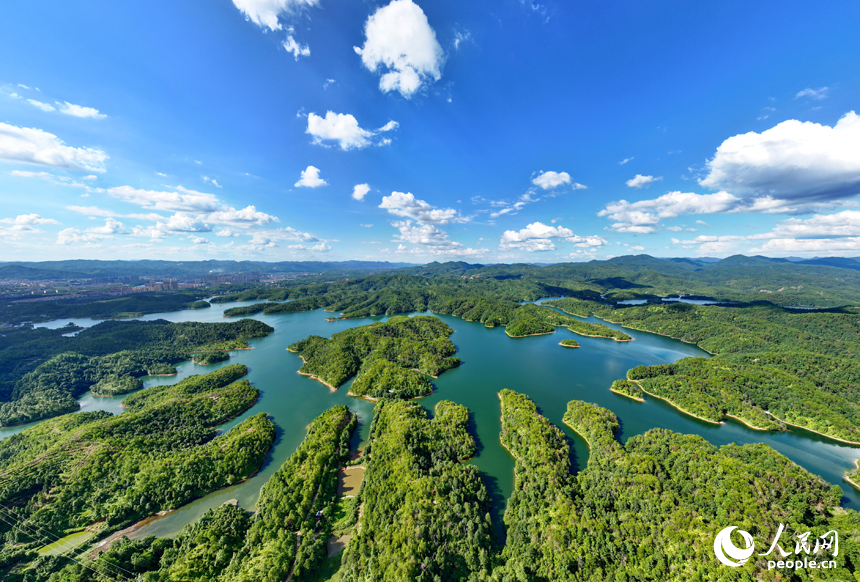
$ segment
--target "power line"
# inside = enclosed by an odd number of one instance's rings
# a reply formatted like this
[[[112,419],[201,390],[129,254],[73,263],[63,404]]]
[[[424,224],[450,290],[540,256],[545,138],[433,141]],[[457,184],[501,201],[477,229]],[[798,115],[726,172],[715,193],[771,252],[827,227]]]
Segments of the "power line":
[[[49,541],[44,545],[51,545],[54,543],[60,542],[59,548],[61,549],[60,555],[74,561],[82,566],[87,568],[103,576],[104,574],[93,569],[68,554],[79,546],[69,546],[58,537],[37,525],[32,523],[28,525],[28,520],[23,520],[16,512],[1,504],[0,506],[8,512],[7,517],[11,517],[12,520],[11,525],[9,520],[4,518],[4,522],[18,529],[20,532],[29,537],[35,538],[42,542]],[[113,574],[117,575],[126,580],[131,580],[138,577],[138,574],[129,571],[109,561],[100,554],[95,558],[110,568],[114,569]],[[126,573],[132,576],[132,579],[125,575]],[[0,511],[0,519],[4,516]],[[25,530],[24,526],[30,530]]]

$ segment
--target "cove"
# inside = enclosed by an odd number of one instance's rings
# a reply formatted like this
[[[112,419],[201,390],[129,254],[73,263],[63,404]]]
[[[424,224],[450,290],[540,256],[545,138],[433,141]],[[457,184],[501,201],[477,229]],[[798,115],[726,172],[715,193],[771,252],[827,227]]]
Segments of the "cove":
[[[493,500],[493,521],[500,533],[505,504],[513,488],[513,460],[499,442],[500,422],[498,391],[505,387],[528,395],[549,420],[565,432],[570,442],[573,471],[581,470],[588,461],[586,442],[561,422],[568,401],[576,399],[595,403],[613,411],[620,420],[619,438],[623,442],[654,427],[689,434],[697,434],[716,445],[762,442],[844,490],[843,506],[860,509],[860,494],[842,478],[860,456],[860,448],[833,441],[799,428],[786,432],[757,432],[731,419],[721,426],[701,421],[680,412],[660,399],[646,397],[644,404],[608,391],[612,381],[624,377],[628,369],[641,364],[671,363],[683,357],[708,355],[697,347],[663,336],[624,328],[592,317],[588,320],[626,331],[635,341],[625,342],[579,336],[559,327],[554,334],[511,339],[502,328],[487,329],[482,324],[444,315],[438,316],[456,331],[451,337],[464,364],[434,379],[435,393],[420,401],[430,412],[439,400],[451,400],[470,409],[470,429],[477,442],[477,455],[469,461],[479,468]],[[262,392],[259,401],[244,414],[221,427],[224,431],[257,412],[267,412],[277,426],[277,440],[260,472],[244,482],[208,495],[138,529],[130,537],[173,536],[209,509],[235,498],[243,508],[253,510],[261,487],[303,440],[308,423],[325,410],[337,404],[347,404],[361,419],[352,445],[359,448],[367,438],[373,407],[371,402],[347,396],[348,384],[333,393],[321,383],[296,373],[302,363],[297,355],[286,351],[287,346],[314,333],[325,337],[342,330],[387,318],[381,317],[328,322],[330,314],[318,309],[312,312],[252,316],[276,328],[270,336],[249,342],[255,349],[231,353],[229,361],[208,366],[180,363],[178,376],[146,379],[144,385],[171,384],[189,375],[207,372],[237,362],[249,366],[249,380]],[[255,302],[215,305],[211,308],[150,315],[141,319],[222,322],[223,309]],[[80,400],[86,410],[104,409],[120,414],[119,398],[96,398],[86,393]],[[566,338],[576,339],[583,347],[566,350],[557,343]],[[0,431],[0,438],[21,431],[25,426]]]

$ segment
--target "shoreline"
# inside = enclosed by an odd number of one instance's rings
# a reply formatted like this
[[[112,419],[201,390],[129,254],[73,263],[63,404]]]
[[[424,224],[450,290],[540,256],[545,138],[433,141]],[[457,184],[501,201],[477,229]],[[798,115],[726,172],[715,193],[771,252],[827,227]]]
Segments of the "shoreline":
[[[645,402],[645,398],[640,398],[618,391],[617,391],[610,387],[610,391],[614,393],[634,400],[640,402]],[[641,390],[641,385],[640,388]]]
[[[559,345],[563,347],[570,348],[579,348],[582,346],[578,345],[568,345],[561,342],[560,341],[558,345]]]
[[[506,328],[505,332],[507,336],[514,339],[519,338],[537,336],[544,335],[548,335],[556,332],[554,328],[552,331],[538,333],[528,334],[515,336],[508,333],[507,329]]]
[[[627,380],[638,385],[643,392],[648,395],[666,402],[676,409],[688,415],[708,423],[712,424],[721,425],[725,423],[722,421],[715,421],[707,419],[685,410],[668,399],[649,392],[643,387],[639,381],[628,379]]]
[[[846,472],[843,476],[843,479],[849,482],[856,489],[860,490],[860,486],[848,476],[850,472]],[[855,470],[860,469],[860,459],[855,459],[854,464],[855,462]]]
[[[739,417],[726,413],[725,416],[733,419],[743,424],[752,430],[768,432],[777,429],[768,429],[755,426],[745,421]]]
[[[568,423],[563,419],[563,424],[572,430],[582,438],[586,442],[590,455],[592,450],[592,446],[590,442],[586,436]],[[587,462],[586,465],[587,468]]]
[[[631,337],[628,339],[619,339],[611,336],[595,335],[591,335],[573,330],[574,329],[566,328],[570,331],[584,337],[600,338],[607,339],[611,339],[617,342],[627,342],[632,341],[636,338]]]
[[[852,441],[829,435],[812,429],[804,426],[791,423],[780,418],[776,416],[769,412],[765,413],[777,420],[786,424],[793,427],[800,428],[819,435],[829,439],[848,444],[856,446],[860,446],[860,442]]]

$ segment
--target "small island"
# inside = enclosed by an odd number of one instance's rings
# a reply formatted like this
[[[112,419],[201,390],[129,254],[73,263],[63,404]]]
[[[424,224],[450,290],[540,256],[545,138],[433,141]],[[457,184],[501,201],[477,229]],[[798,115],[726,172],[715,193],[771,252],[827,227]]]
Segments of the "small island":
[[[212,351],[199,353],[195,353],[192,360],[194,364],[203,365],[207,365],[225,361],[230,358],[229,352],[222,350]]]
[[[575,340],[569,339],[564,339],[559,342],[559,345],[563,347],[572,348],[579,348],[580,344]]]

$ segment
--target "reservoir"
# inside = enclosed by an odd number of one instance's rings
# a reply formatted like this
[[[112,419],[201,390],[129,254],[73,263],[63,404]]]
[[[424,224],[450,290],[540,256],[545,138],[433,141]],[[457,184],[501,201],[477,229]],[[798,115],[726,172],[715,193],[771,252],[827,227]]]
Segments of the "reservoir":
[[[625,377],[627,370],[638,365],[669,363],[688,356],[709,356],[698,347],[652,333],[624,329],[635,341],[625,342],[579,336],[562,327],[552,334],[513,339],[506,335],[504,328],[486,328],[483,324],[445,315],[438,316],[456,332],[451,336],[463,364],[433,380],[435,393],[419,401],[431,412],[439,400],[451,400],[470,409],[470,430],[477,443],[477,455],[468,462],[477,466],[493,499],[493,521],[500,532],[505,503],[513,489],[513,460],[498,440],[501,427],[498,393],[504,387],[530,396],[542,414],[568,435],[574,472],[585,467],[589,455],[585,442],[561,422],[569,400],[591,401],[614,412],[619,417],[621,442],[655,427],[700,436],[715,445],[763,442],[813,473],[843,488],[843,506],[860,510],[860,493],[842,478],[860,456],[860,447],[843,444],[801,429],[779,432],[755,431],[731,419],[720,425],[700,421],[679,411],[663,401],[649,396],[641,403],[609,391],[612,381]],[[228,361],[202,367],[188,362],[177,365],[178,376],[145,379],[145,386],[172,384],[189,375],[208,372],[225,365],[239,363],[249,366],[249,379],[262,393],[255,406],[220,428],[226,430],[254,414],[266,411],[277,427],[276,441],[260,472],[245,482],[214,492],[138,529],[130,537],[173,536],[209,509],[236,498],[240,506],[253,511],[261,487],[303,440],[307,425],[325,409],[346,403],[359,416],[359,427],[352,441],[357,449],[367,440],[374,403],[347,396],[349,382],[334,393],[321,383],[297,373],[302,364],[299,356],[285,350],[290,344],[313,334],[327,337],[345,329],[387,319],[382,317],[329,322],[325,319],[333,315],[320,310],[302,313],[251,316],[276,328],[268,337],[250,341],[253,350],[233,351]],[[145,320],[222,322],[224,309],[256,302],[238,302],[191,310],[144,316]],[[120,401],[125,397],[97,398],[86,392],[80,400],[83,410],[106,410],[121,414]],[[582,346],[576,350],[558,346],[561,339],[576,339]],[[27,426],[0,429],[0,438],[8,437]],[[623,327],[591,317],[591,321],[619,329]],[[59,327],[68,323],[66,319],[41,325]],[[75,320],[76,325],[94,325],[93,320]]]

